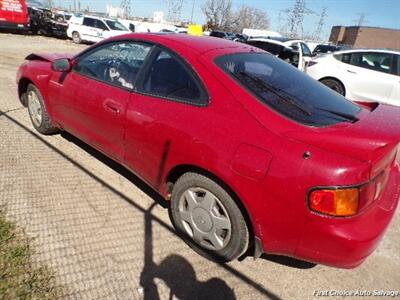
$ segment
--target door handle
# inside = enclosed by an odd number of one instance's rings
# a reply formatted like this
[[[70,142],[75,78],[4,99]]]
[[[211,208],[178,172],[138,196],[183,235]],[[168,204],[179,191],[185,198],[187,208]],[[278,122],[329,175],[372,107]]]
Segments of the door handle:
[[[108,110],[113,112],[114,113],[119,114],[121,111],[122,106],[119,103],[112,101],[109,100],[105,102],[105,106]]]
[[[358,74],[356,72],[351,70],[348,70],[346,71],[352,74]]]

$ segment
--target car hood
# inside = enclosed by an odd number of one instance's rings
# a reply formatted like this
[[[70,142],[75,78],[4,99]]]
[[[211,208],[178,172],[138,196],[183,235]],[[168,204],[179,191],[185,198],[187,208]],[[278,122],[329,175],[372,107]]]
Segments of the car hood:
[[[64,58],[72,58],[73,56],[73,54],[69,53],[31,53],[33,54],[29,54],[25,59],[26,60],[31,60],[29,61],[35,60],[52,62],[57,59]]]
[[[366,161],[370,162],[388,153],[400,143],[400,107],[380,104],[373,111],[364,110],[358,115],[359,119],[356,123],[343,123],[324,128],[314,128],[307,130],[298,130],[284,133],[285,136],[314,146],[329,151],[334,152],[362,161]]]

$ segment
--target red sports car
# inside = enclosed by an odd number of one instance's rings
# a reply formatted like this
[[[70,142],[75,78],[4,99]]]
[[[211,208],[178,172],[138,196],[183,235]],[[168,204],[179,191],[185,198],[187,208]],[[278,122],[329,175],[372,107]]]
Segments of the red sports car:
[[[33,125],[40,133],[49,134],[62,130],[70,132],[134,172],[170,202],[171,218],[177,231],[192,248],[206,257],[226,261],[236,259],[250,249],[256,257],[263,253],[274,253],[301,258],[308,261],[346,268],[358,266],[376,248],[395,212],[399,196],[399,174],[400,108],[374,103],[355,103],[351,102],[272,55],[251,46],[210,37],[194,37],[176,34],[130,34],[101,42],[74,56],[50,54],[31,54],[20,68],[17,77],[19,95],[23,104],[27,106]]]

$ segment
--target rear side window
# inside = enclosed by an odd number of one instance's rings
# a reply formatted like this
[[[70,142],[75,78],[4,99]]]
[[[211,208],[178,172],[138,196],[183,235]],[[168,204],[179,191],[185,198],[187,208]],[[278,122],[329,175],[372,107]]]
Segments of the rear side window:
[[[398,55],[396,56],[397,62],[397,75],[400,75],[400,55]]]
[[[83,20],[83,25],[91,27],[95,27],[95,22],[96,20],[94,19],[85,17]]]
[[[151,64],[145,78],[140,90],[145,93],[157,96],[184,102],[188,102],[197,105],[205,105],[207,102],[207,97],[198,78],[178,58],[165,51],[160,51]]]
[[[262,102],[280,114],[292,120],[306,125],[318,127],[332,125],[341,122],[353,122],[357,121],[356,115],[361,111],[360,107],[323,85],[297,69],[269,54],[249,52],[251,53],[241,53],[222,56],[216,59],[216,64]]]
[[[391,73],[392,59],[392,54],[387,53],[369,52],[356,52],[351,54],[350,64],[363,68],[386,73]]]

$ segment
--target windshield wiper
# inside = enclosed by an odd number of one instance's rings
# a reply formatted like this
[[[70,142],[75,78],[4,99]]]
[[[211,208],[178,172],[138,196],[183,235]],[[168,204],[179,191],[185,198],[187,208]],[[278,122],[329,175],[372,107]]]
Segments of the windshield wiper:
[[[283,95],[280,93],[284,92],[280,89],[276,88],[269,84],[268,84],[261,79],[256,76],[251,75],[244,71],[240,71],[239,74],[246,77],[250,79],[254,82],[260,86],[258,87],[268,91],[279,97],[281,99],[295,107],[306,115],[311,116],[312,114],[310,111],[300,105],[294,100],[292,96],[291,96],[286,93]]]
[[[330,113],[336,116],[340,117],[353,123],[358,121],[359,119],[353,115],[342,112],[340,112],[332,110],[321,108],[318,107],[317,109],[323,111]]]

